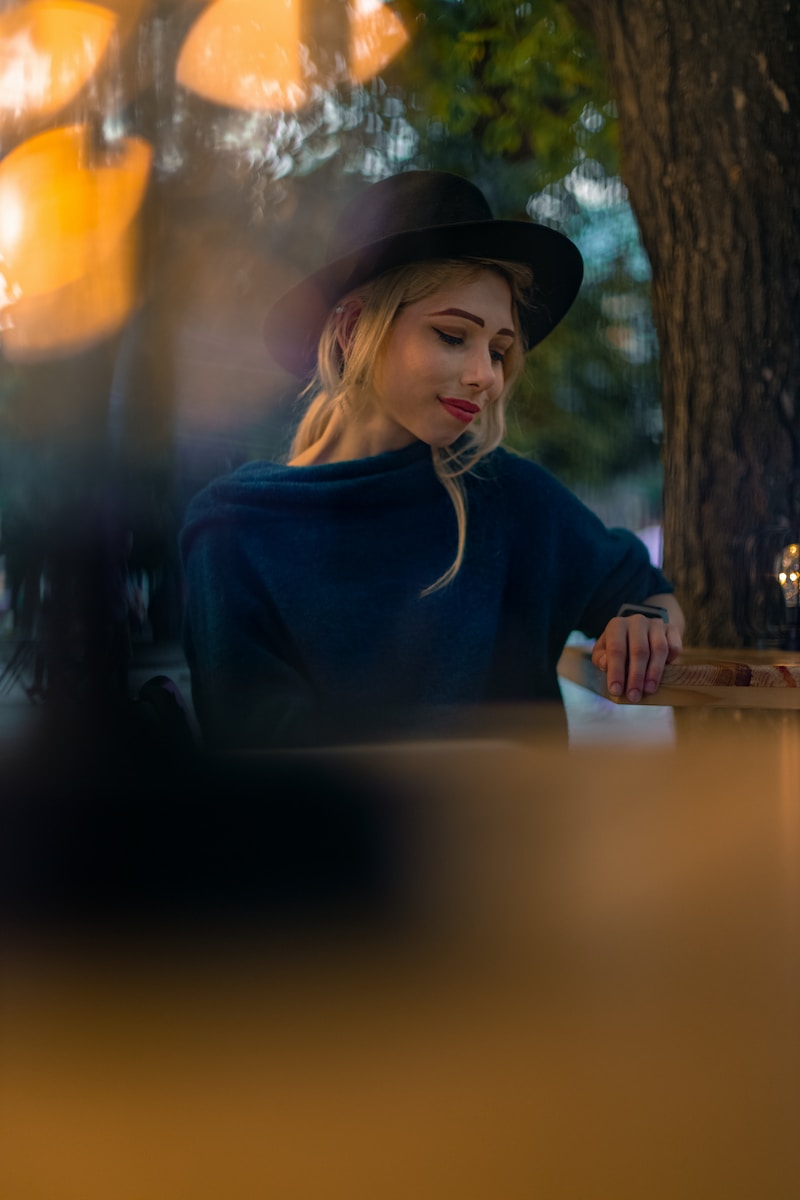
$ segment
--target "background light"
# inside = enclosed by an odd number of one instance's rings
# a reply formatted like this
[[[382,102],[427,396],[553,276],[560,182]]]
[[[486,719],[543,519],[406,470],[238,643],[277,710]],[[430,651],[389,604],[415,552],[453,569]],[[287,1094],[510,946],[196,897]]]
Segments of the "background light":
[[[57,111],[74,98],[89,80],[106,51],[118,20],[117,15],[102,7],[73,0],[34,0],[28,3],[0,14],[0,122],[33,113],[44,117]]]
[[[353,82],[363,83],[384,68],[409,42],[408,33],[397,15],[378,0],[355,0],[349,10],[349,74]]]
[[[94,147],[88,126],[61,127],[28,140],[0,162],[0,312],[4,351],[8,357],[85,342],[122,323],[135,298],[137,232],[132,228],[144,198],[152,156],[148,142],[130,137],[107,147]]]
[[[196,21],[181,49],[176,71],[178,82],[207,99],[223,105],[251,110],[294,110],[306,101],[307,96],[301,60],[299,4],[292,0],[216,0]]]
[[[81,278],[53,291],[20,299],[14,306],[12,321],[2,332],[3,355],[10,361],[19,362],[76,353],[118,331],[130,315],[136,302],[138,289],[140,236],[138,224],[133,223],[124,232],[109,257]]]
[[[247,110],[293,111],[307,102],[312,79],[326,85],[314,60],[314,50],[303,44],[302,0],[217,0],[200,15],[182,47],[177,66],[177,79],[181,84],[212,102]],[[354,0],[353,4],[342,5],[342,20],[347,22],[347,76],[351,82],[362,83],[380,71],[409,41],[408,33],[397,15],[379,0]]]

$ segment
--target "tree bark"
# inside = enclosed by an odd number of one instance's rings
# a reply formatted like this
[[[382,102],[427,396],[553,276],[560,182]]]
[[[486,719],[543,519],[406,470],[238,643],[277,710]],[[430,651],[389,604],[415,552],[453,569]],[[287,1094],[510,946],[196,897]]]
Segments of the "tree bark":
[[[800,76],[800,5],[790,0],[584,0],[564,0],[574,15],[592,29],[607,65],[618,107],[623,176],[652,268],[653,313],[660,343],[664,433],[664,496],[665,566],[688,613],[688,639],[694,644],[739,645],[747,638],[740,615],[747,602],[747,566],[741,546],[757,549],[761,530],[779,523],[800,537]]]

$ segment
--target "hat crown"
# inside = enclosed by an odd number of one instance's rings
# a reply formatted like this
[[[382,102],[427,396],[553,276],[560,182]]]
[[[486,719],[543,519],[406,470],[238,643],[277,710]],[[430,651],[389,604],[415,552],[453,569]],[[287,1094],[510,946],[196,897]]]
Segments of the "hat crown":
[[[334,227],[328,246],[328,262],[332,261],[355,250],[401,234],[427,228],[493,220],[493,214],[482,192],[468,180],[448,172],[418,170],[385,178],[355,197],[340,216]]]

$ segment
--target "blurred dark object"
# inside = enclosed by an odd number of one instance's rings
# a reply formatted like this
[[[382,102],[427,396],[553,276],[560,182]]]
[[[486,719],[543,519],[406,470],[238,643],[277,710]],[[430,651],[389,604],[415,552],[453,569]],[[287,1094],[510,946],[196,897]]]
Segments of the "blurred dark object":
[[[167,675],[156,675],[141,686],[133,709],[141,724],[142,737],[153,748],[157,747],[167,754],[190,754],[196,745],[190,724],[186,702],[177,684]]]
[[[0,550],[5,556],[6,576],[14,628],[22,638],[31,638],[33,631],[44,559],[44,530],[42,522],[20,508],[12,505],[2,511],[2,540]]]
[[[134,701],[101,707],[90,697],[70,707],[45,706],[36,735],[4,761],[0,833],[0,923],[3,932],[69,929],[124,937],[129,933],[203,929],[223,923],[319,928],[343,919],[357,923],[388,916],[395,889],[396,809],[384,781],[379,788],[341,763],[321,757],[213,756],[196,745],[183,698],[173,680],[163,674],[147,681]]]

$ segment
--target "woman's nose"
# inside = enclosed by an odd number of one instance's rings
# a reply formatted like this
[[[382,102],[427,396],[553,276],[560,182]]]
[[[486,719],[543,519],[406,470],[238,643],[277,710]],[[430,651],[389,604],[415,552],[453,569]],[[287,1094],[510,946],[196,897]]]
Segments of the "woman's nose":
[[[495,366],[488,348],[480,348],[476,347],[469,356],[464,370],[463,383],[481,390],[489,390],[496,382]]]

